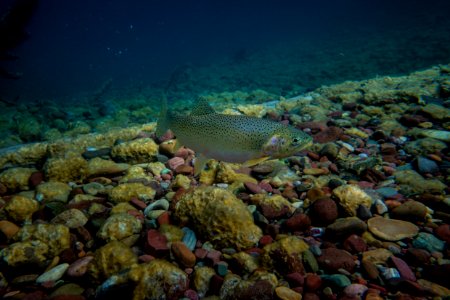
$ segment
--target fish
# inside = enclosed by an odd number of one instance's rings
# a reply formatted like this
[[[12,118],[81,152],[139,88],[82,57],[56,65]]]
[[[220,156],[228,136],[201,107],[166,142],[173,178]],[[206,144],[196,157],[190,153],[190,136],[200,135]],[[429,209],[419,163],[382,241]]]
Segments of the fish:
[[[161,138],[169,129],[174,134],[178,143],[195,151],[200,160],[194,164],[195,174],[199,173],[208,159],[212,159],[232,163],[241,163],[247,166],[255,165],[269,159],[278,159],[291,156],[306,148],[312,144],[312,138],[306,133],[294,127],[270,120],[243,115],[230,115],[217,113],[210,105],[205,98],[200,97],[192,109],[190,115],[178,115],[167,109],[167,103],[164,99],[156,127],[156,136]]]

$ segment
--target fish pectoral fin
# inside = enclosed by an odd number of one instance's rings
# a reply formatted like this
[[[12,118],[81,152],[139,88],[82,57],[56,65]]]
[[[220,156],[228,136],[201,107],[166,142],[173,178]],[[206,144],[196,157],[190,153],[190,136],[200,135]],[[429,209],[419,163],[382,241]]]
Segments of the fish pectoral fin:
[[[194,165],[194,176],[196,176],[200,174],[200,173],[204,168],[209,159],[210,158],[208,158],[202,154],[201,154],[196,157]]]
[[[266,157],[262,157],[254,159],[249,160],[243,163],[243,166],[248,167],[254,166],[263,162],[271,158],[268,156],[264,156]]]

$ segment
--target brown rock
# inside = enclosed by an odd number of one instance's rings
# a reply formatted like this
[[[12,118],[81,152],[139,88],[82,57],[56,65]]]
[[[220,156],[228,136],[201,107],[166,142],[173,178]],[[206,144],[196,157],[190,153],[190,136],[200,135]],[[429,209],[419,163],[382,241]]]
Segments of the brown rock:
[[[427,207],[423,204],[419,202],[411,200],[410,200],[397,207],[392,210],[391,215],[393,218],[398,219],[410,221],[414,222],[415,221],[421,221],[425,220],[427,212]]]
[[[30,177],[29,180],[30,187],[34,188],[38,185],[44,181],[44,173],[40,171],[36,171],[38,172],[33,172]]]
[[[405,259],[406,259],[408,263],[414,266],[423,266],[428,264],[431,256],[431,254],[427,251],[423,249],[413,248],[409,248],[406,253],[405,255]]]
[[[344,250],[345,250],[353,254],[355,254],[363,252],[367,250],[367,245],[365,241],[359,236],[354,234],[352,235],[351,235],[344,241],[343,246]]]
[[[322,281],[320,276],[316,274],[308,274],[305,279],[305,287],[307,291],[313,292],[319,289],[322,284]]]
[[[88,268],[89,264],[94,258],[93,256],[86,256],[84,257],[79,259],[72,263],[69,267],[66,274],[72,277],[82,277],[86,272]]]
[[[167,243],[167,238],[156,230],[152,229],[150,229],[147,233],[147,238],[146,242],[147,250],[150,254],[155,256],[157,257],[161,257],[165,256],[169,253],[169,249]]]
[[[311,225],[311,221],[309,217],[305,214],[296,214],[291,217],[285,222],[285,226],[291,231],[303,231],[308,229]]]
[[[368,260],[362,260],[361,265],[370,280],[375,280],[378,278],[379,274],[378,268],[376,266],[372,261]]]
[[[302,295],[301,294],[296,292],[289,288],[284,286],[280,286],[276,288],[275,289],[275,293],[278,298],[282,300],[300,300],[302,299]]]
[[[409,222],[400,220],[381,218],[383,217],[374,217],[368,220],[368,227],[371,232],[377,237],[389,241],[398,241],[405,238],[410,238],[416,236],[419,230],[417,226]]]
[[[435,234],[441,239],[447,242],[447,244],[450,244],[450,225],[448,224],[442,224],[435,229]]]
[[[338,215],[338,209],[336,204],[331,198],[326,197],[315,200],[312,205],[311,210],[313,224],[319,226],[324,226],[328,225],[332,223],[337,219]]]
[[[189,175],[193,174],[194,169],[193,167],[189,165],[184,164],[182,165],[178,165],[180,166],[176,167],[175,172],[178,174]]]
[[[1,220],[0,223],[0,230],[5,236],[8,240],[12,238],[20,229],[20,227],[11,222],[10,222],[6,220]]]
[[[255,194],[263,193],[264,192],[262,188],[259,185],[252,182],[245,182],[244,185],[248,192]]]
[[[335,248],[328,248],[322,250],[322,255],[317,258],[319,265],[326,270],[330,272],[337,273],[339,269],[344,269],[351,273],[352,273],[356,265],[354,261],[353,256],[346,251]]]
[[[194,266],[196,262],[196,257],[192,251],[182,242],[173,242],[171,246],[171,249],[173,254],[177,260],[178,261],[184,266],[190,268]]]

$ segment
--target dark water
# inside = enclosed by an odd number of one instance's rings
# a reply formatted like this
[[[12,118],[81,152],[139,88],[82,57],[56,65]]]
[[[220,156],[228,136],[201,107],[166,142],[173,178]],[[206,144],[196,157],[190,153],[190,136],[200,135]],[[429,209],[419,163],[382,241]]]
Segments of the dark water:
[[[32,101],[51,100],[65,102],[105,92],[118,101],[127,101],[136,95],[147,96],[164,91],[174,98],[192,97],[203,93],[261,89],[279,95],[287,95],[313,89],[324,84],[335,83],[350,79],[359,80],[379,75],[405,74],[415,70],[450,61],[450,0],[413,1],[361,0],[319,1],[221,1],[119,0],[103,1],[81,0],[73,1],[41,0],[26,29],[31,36],[16,47],[8,50],[18,55],[18,60],[0,62],[3,68],[11,72],[22,72],[22,78],[15,80],[1,78],[0,97],[7,100]],[[0,5],[2,14],[14,0],[2,0]]]

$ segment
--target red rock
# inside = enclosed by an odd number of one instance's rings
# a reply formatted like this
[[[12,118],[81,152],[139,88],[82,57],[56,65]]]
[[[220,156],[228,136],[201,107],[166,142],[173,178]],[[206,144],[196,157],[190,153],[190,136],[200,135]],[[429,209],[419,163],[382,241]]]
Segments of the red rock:
[[[442,224],[435,229],[435,234],[441,239],[449,244],[450,244],[450,225],[448,224]]]
[[[158,215],[157,221],[160,226],[163,225],[171,224],[170,223],[170,213],[166,211],[167,212],[163,212],[159,217]]]
[[[214,250],[209,251],[207,255],[206,254],[206,258],[207,262],[211,265],[214,265],[220,261],[222,254],[221,252],[213,249]]]
[[[202,248],[198,248],[194,250],[194,253],[197,259],[203,259],[207,256],[208,252],[208,250]]]
[[[409,248],[406,253],[405,255],[405,259],[406,259],[408,263],[414,266],[420,266],[427,265],[429,262],[431,255],[429,252],[423,249],[413,248]]]
[[[303,294],[302,300],[319,300],[321,299],[317,294],[308,292]]]
[[[304,231],[308,229],[311,225],[311,221],[309,217],[305,214],[298,213],[300,214],[296,214],[291,217],[285,222],[285,226],[291,231]]]
[[[305,280],[305,276],[300,273],[296,272],[288,274],[286,277],[285,277],[291,287],[302,287],[304,284]]]
[[[417,280],[413,272],[410,267],[406,264],[406,262],[399,258],[395,256],[391,256],[390,258],[392,263],[399,272],[401,276],[401,278],[415,282]]]
[[[193,174],[194,168],[192,166],[185,164],[181,165],[180,164],[177,168],[176,166],[175,172],[178,174],[190,175]]]
[[[322,284],[322,281],[319,275],[313,274],[308,274],[305,279],[305,289],[308,291],[313,292],[319,289]]]
[[[337,273],[339,269],[344,269],[351,273],[353,273],[355,267],[355,263],[352,255],[345,251],[340,249],[334,248],[328,248],[322,250],[322,255],[317,258],[319,265],[324,269],[330,272]]]
[[[191,300],[198,300],[199,298],[199,297],[196,291],[191,289],[189,289],[185,291],[184,294],[185,297]]]
[[[20,298],[23,300],[41,300],[46,299],[49,297],[42,291],[39,290],[32,292],[28,294],[23,297]],[[11,299],[17,299],[19,298],[11,297]]]
[[[194,266],[196,262],[196,257],[194,254],[183,242],[178,241],[172,243],[171,248],[172,252],[174,256],[177,260],[179,262],[185,267],[189,268]]]
[[[354,234],[352,235],[351,235],[344,241],[343,246],[344,250],[345,250],[353,254],[355,254],[363,252],[367,250],[367,246],[366,242],[359,236]]]
[[[263,190],[264,190],[269,193],[273,192],[273,190],[272,186],[268,183],[264,181],[263,181],[258,184]]]
[[[314,143],[315,142],[320,143],[324,143],[333,142],[337,140],[341,137],[343,133],[343,129],[334,126],[330,126],[332,127],[329,127],[325,130],[320,132],[313,136]]]
[[[40,171],[36,171],[38,172],[33,172],[29,178],[29,183],[32,188],[34,188],[38,185],[44,181],[44,177],[45,177],[44,173]]]
[[[174,157],[170,159],[169,159],[167,163],[169,167],[172,171],[175,171],[178,166],[185,164],[185,162],[183,158],[179,157]]]
[[[72,263],[67,270],[67,275],[73,277],[83,277],[86,272],[90,263],[94,258],[93,256],[86,256],[84,257],[79,259]]]
[[[147,231],[146,250],[152,255],[153,255],[157,257],[163,257],[169,254],[169,249],[167,245],[167,238],[156,230],[152,229],[151,229]]]
[[[220,276],[216,274],[215,274],[211,277],[209,289],[210,293],[215,295],[219,295],[221,287],[222,287],[224,281],[223,277]]]
[[[282,196],[286,198],[291,200],[294,199],[298,199],[298,195],[294,188],[295,187],[289,186],[287,187],[286,187],[282,193]]]
[[[138,209],[143,210],[146,208],[147,204],[144,202],[134,197],[132,197],[129,202],[131,203],[129,204],[131,204]]]
[[[266,204],[261,204],[260,206],[262,214],[269,220],[275,219],[277,218],[281,218],[291,213],[291,208],[286,205],[284,205],[281,207],[274,207],[274,205]]]
[[[316,200],[312,205],[311,209],[312,223],[318,226],[324,226],[328,225],[332,223],[337,219],[338,215],[338,209],[336,204],[333,200],[328,197],[323,197]]]
[[[245,182],[244,185],[248,192],[255,194],[263,193],[263,189],[257,184],[250,182]]]
[[[151,255],[145,254],[144,255],[140,255],[138,258],[140,262],[147,263],[145,262],[150,262],[150,261],[155,259],[156,258]]]
[[[264,235],[259,241],[259,245],[261,248],[273,242],[273,238],[269,235]]]

